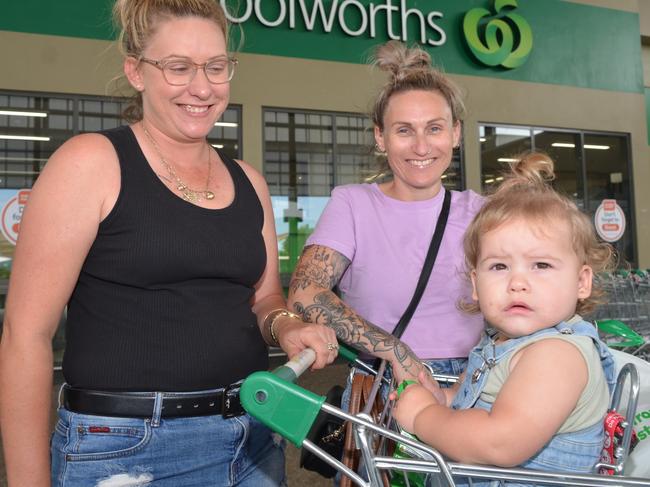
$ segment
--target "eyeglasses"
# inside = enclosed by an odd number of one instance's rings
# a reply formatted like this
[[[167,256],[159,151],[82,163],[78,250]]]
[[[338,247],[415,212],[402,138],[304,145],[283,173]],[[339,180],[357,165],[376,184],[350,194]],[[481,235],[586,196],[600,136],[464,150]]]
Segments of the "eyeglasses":
[[[161,70],[164,78],[170,85],[181,86],[191,83],[195,76],[198,68],[202,68],[209,82],[213,84],[222,84],[228,82],[233,78],[235,67],[239,62],[233,58],[222,58],[210,61],[202,64],[198,64],[186,59],[169,59],[155,60],[144,58],[140,58],[140,62],[145,62],[154,66]]]

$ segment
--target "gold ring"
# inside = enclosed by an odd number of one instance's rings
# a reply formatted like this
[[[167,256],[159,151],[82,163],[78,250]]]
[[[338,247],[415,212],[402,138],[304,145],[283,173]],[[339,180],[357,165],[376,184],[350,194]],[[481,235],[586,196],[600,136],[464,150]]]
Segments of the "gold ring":
[[[328,342],[327,344],[327,348],[329,351],[333,351],[338,349],[339,348],[336,344]]]

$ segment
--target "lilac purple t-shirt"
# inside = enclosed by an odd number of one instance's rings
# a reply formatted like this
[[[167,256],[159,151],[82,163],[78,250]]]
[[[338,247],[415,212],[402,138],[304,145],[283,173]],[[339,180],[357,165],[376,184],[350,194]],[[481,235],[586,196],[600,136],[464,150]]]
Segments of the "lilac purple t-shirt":
[[[363,318],[388,331],[392,331],[411,299],[418,280],[443,202],[444,189],[431,199],[422,201],[402,201],[386,196],[376,184],[356,184],[336,187],[314,231],[305,245],[323,245],[340,253],[352,261],[338,285],[344,301]],[[464,274],[462,242],[465,230],[483,203],[482,197],[473,191],[452,192],[451,209],[441,246],[430,279],[415,313],[402,338],[420,358],[446,358],[467,356],[472,347],[478,343],[483,324],[481,315],[467,315],[456,307],[460,298],[471,299],[471,285]]]

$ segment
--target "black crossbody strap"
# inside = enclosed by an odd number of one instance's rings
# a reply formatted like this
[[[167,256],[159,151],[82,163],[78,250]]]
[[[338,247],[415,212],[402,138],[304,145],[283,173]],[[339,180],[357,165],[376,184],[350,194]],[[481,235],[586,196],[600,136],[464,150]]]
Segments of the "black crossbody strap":
[[[409,304],[392,333],[395,337],[400,338],[404,332],[416,309],[427,285],[441,244],[449,214],[451,199],[451,192],[446,190],[443,203],[441,210],[419,279],[413,296]]]

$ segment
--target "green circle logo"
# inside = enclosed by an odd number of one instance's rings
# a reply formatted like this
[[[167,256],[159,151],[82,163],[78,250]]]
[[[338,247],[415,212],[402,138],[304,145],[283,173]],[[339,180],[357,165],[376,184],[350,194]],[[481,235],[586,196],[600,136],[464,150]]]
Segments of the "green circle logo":
[[[488,66],[502,66],[510,69],[519,67],[526,61],[531,52],[533,44],[532,31],[527,21],[520,15],[510,10],[505,15],[500,12],[506,8],[515,9],[518,5],[516,0],[494,0],[494,14],[483,8],[474,8],[466,13],[463,20],[463,31],[469,47],[476,58],[482,63]],[[482,32],[484,40],[480,39]]]

